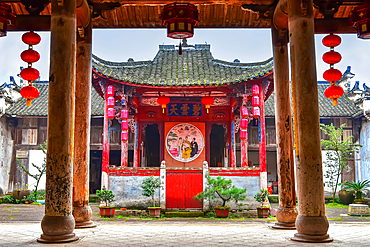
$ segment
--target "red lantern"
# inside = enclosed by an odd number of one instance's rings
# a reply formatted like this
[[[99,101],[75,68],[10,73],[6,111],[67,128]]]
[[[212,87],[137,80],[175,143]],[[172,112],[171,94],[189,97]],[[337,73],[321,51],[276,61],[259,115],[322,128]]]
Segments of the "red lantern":
[[[5,36],[6,36],[7,32],[7,27],[10,22],[10,24],[15,21],[15,15],[11,13],[11,6],[7,4],[3,3],[0,3],[0,37]]]
[[[29,31],[31,32],[28,32],[22,35],[22,41],[27,44],[30,45],[36,45],[40,43],[41,39],[41,38],[38,34],[33,32],[34,31]]]
[[[121,109],[121,118],[122,120],[127,119],[128,119],[129,115],[129,113],[127,109],[123,109],[122,111]]]
[[[241,114],[242,118],[248,118],[249,117],[249,113],[247,107],[242,107],[241,110]]]
[[[249,128],[248,127],[248,119],[241,119],[240,126],[240,128],[245,129]]]
[[[252,95],[254,96],[258,96],[259,94],[259,86],[257,85],[253,85],[252,88]]]
[[[111,120],[115,118],[115,109],[113,108],[108,108],[107,113],[107,117]]]
[[[115,88],[112,86],[108,86],[107,89],[106,93],[108,97],[113,96],[114,96],[115,92]]]
[[[366,39],[370,39],[370,3],[369,1],[365,1],[362,5],[356,7],[352,12],[350,19],[350,23],[355,26],[357,27],[357,37],[359,38]]]
[[[26,86],[21,89],[20,92],[21,96],[27,100],[26,103],[27,106],[31,106],[32,104],[32,100],[38,97],[40,93],[39,93],[38,89],[30,85],[31,86]]]
[[[330,34],[326,36],[325,36],[322,41],[323,45],[327,47],[333,48],[337,46],[341,43],[341,39],[340,36],[334,34]]]
[[[40,58],[40,54],[36,51],[32,49],[30,49],[23,51],[21,54],[21,58],[24,62],[31,63],[37,62]]]
[[[240,129],[240,136],[239,134],[240,139],[244,140],[247,139],[247,130],[245,129]]]
[[[124,121],[124,119],[121,123],[121,127],[122,131],[127,131],[128,129],[128,121]]]
[[[342,76],[342,73],[338,70],[333,68],[329,68],[331,69],[325,71],[323,75],[323,78],[327,81],[331,82],[340,80]]]
[[[193,37],[194,32],[194,28],[198,21],[198,11],[196,6],[192,4],[188,3],[173,3],[164,6],[162,13],[159,17],[162,19],[163,25],[167,25],[167,37],[175,39],[184,39]]]
[[[108,108],[113,108],[115,105],[115,98],[111,96],[107,98],[107,104]]]
[[[258,107],[253,107],[253,117],[257,119],[258,118],[260,117],[260,108]]]
[[[342,87],[338,86],[333,83],[331,86],[326,89],[324,93],[327,98],[332,99],[333,99],[333,106],[337,106],[337,99],[341,97],[343,95],[344,91]]]
[[[340,53],[339,53],[335,51],[331,50],[331,51],[324,53],[323,57],[322,58],[325,63],[330,64],[335,64],[341,61],[342,57],[341,57]]]
[[[125,131],[121,132],[121,140],[125,142],[128,141],[128,131]]]
[[[168,103],[170,102],[170,98],[167,96],[159,96],[157,100],[157,103],[162,106],[163,112],[164,114],[164,109],[166,108]]]
[[[24,69],[20,72],[21,77],[25,80],[28,81],[34,81],[38,79],[39,77],[39,71],[36,69],[29,67]]]
[[[204,104],[207,111],[208,114],[209,112],[210,104],[211,106],[214,102],[214,101],[213,97],[209,96],[204,96],[206,97],[203,97],[201,101],[202,103],[203,104]]]
[[[259,106],[259,97],[257,96],[253,96],[252,99],[252,106]]]

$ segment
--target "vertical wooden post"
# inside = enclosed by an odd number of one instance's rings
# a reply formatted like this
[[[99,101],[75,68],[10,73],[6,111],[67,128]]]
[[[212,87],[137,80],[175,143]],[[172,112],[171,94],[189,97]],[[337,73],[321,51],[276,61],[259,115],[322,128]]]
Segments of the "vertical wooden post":
[[[91,73],[92,27],[91,20],[90,23],[84,31],[85,35],[83,39],[79,37],[77,39],[76,70],[75,119],[74,149],[73,192],[73,210],[72,212],[75,219],[75,228],[80,228],[97,227],[91,220],[92,212],[89,203],[89,173],[90,141],[90,132],[91,110]]]
[[[139,138],[139,136],[141,129],[139,132],[139,124],[137,120],[137,118],[135,115],[135,127],[134,144],[134,158],[133,167],[139,167],[140,153],[139,144],[141,140],[138,140],[142,138]]]
[[[160,192],[160,205],[161,209],[166,209],[166,163],[163,159],[160,166],[160,185],[161,183]]]
[[[122,141],[122,138],[121,141],[121,167],[127,167],[128,165],[128,141]],[[122,95],[122,105],[124,108],[127,104],[125,95]],[[128,119],[120,119],[123,121],[128,121]],[[122,129],[121,130],[122,132]]]
[[[230,167],[236,167],[236,158],[235,141],[235,125],[234,118],[231,122],[230,129]]]
[[[264,94],[263,83],[260,83],[259,86],[260,109],[259,134],[259,155],[260,175],[260,189],[262,189],[266,190],[267,188],[267,174],[266,153],[266,149],[265,128],[265,124],[264,103]]]
[[[292,131],[292,122],[290,98],[289,79],[289,65],[287,45],[288,39],[286,30],[284,36],[280,39],[279,31],[272,27],[273,52],[274,58],[274,72],[275,94],[275,109],[277,156],[277,168],[279,187],[279,207],[276,214],[277,221],[273,227],[279,229],[295,229],[295,221],[298,213],[296,207],[295,183],[294,172],[293,144]]]
[[[107,97],[107,92],[105,92],[105,101],[103,131],[103,144],[102,165],[102,169],[101,186],[102,189],[105,186],[108,190],[109,186],[109,178],[108,174],[109,168],[109,156],[110,152],[109,135],[109,124],[110,122],[107,115],[108,110],[107,101],[108,95]],[[107,91],[108,86],[106,83],[105,87],[105,91]]]
[[[299,214],[296,221],[297,232],[291,240],[306,242],[330,242],[332,240],[327,233],[329,225],[325,213],[325,208],[323,178],[320,135],[319,122],[318,91],[316,73],[313,6],[313,0],[300,1],[292,0],[288,0],[289,32],[289,36],[291,44],[291,55],[295,62],[295,67],[294,71],[296,79],[297,116],[298,122],[299,162],[297,166],[298,198]]]
[[[49,91],[48,116],[47,158],[46,181],[45,214],[42,220],[41,225],[43,233],[37,241],[45,243],[53,243],[70,242],[79,239],[73,232],[75,225],[75,221],[72,215],[72,189],[73,183],[72,179],[73,173],[73,145],[75,78],[76,44],[76,0],[65,0],[61,3],[56,0],[51,0],[51,37]]]
[[[241,167],[248,167],[248,135],[247,133],[246,139],[241,139]],[[246,128],[248,131],[248,124]],[[241,127],[240,130],[241,132]]]

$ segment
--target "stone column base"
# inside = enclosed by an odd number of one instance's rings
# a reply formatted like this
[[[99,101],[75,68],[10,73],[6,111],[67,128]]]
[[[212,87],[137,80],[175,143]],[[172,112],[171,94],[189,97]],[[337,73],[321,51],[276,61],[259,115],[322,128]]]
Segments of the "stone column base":
[[[277,221],[273,227],[272,225],[272,228],[279,229],[294,230],[296,229],[295,224],[296,219],[298,214],[297,208],[295,207],[291,208],[283,207],[279,207],[276,212],[276,218],[278,222]]]
[[[74,219],[72,215],[66,216],[49,216],[45,215],[42,220],[41,225],[43,232],[42,236],[36,241],[43,243],[63,243],[75,241],[79,239],[73,232],[75,225]]]
[[[75,220],[75,229],[87,228],[91,228],[96,227],[96,224],[95,223],[91,221],[92,211],[90,206],[84,206],[80,207],[74,206],[72,212],[73,215]]]
[[[295,230],[296,229],[295,224],[296,223],[290,223],[278,222],[274,222],[276,223],[272,226],[271,227],[275,229],[291,230]]]
[[[98,227],[97,226],[94,222],[90,220],[91,221],[80,222],[76,222],[75,225],[75,229],[90,228]]]
[[[332,242],[333,240],[334,239],[330,238],[328,234],[322,235],[311,235],[296,233],[291,239],[291,240],[300,242],[317,243],[323,243]]]
[[[329,223],[326,216],[308,216],[298,215],[296,222],[296,227],[298,232],[294,236],[291,240],[301,242],[320,243],[330,242],[334,240],[328,236],[327,232],[329,227]]]

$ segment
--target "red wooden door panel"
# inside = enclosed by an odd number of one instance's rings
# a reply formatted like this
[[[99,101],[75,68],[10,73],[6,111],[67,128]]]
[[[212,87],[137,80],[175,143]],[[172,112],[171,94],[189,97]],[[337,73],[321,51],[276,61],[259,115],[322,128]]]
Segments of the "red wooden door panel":
[[[192,198],[197,194],[202,191],[203,187],[203,176],[202,171],[174,170],[173,171],[169,170],[166,174],[166,208],[171,209],[178,208],[176,209],[197,208],[202,208],[202,203]]]

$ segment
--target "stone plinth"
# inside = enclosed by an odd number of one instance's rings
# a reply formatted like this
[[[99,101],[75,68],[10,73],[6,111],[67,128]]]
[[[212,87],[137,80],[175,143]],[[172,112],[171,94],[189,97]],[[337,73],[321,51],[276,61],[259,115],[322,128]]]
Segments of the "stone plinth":
[[[369,215],[369,209],[368,205],[362,204],[349,204],[349,209],[348,211],[350,215],[358,215],[362,216],[365,215]]]

